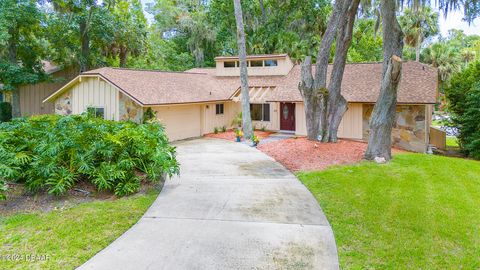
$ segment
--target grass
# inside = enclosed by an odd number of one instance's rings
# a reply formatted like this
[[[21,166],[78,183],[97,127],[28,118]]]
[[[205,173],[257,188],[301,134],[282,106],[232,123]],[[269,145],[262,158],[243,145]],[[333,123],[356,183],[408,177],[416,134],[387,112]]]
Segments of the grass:
[[[0,269],[73,269],[79,266],[105,247],[133,225],[153,202],[158,194],[156,190],[151,190],[146,194],[141,194],[115,200],[99,201],[84,203],[65,210],[57,210],[45,213],[18,214],[0,218]],[[11,260],[5,256],[14,255],[17,260]],[[36,261],[31,261],[32,255],[38,256]]]
[[[447,136],[446,139],[446,146],[449,147],[459,147],[458,141],[456,137],[452,136]]]
[[[397,154],[390,164],[379,165],[369,162],[363,162],[357,165],[337,167],[318,172],[307,172],[299,173],[299,177],[316,198],[324,211],[334,231],[339,253],[340,265],[342,269],[480,269],[480,162],[476,161],[420,154]]]

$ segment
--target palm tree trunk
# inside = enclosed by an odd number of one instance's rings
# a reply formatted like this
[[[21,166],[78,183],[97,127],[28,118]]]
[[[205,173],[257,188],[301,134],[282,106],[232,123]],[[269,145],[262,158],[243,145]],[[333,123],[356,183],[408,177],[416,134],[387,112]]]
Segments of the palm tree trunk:
[[[90,66],[89,67],[90,57],[90,50],[89,41],[90,43],[89,36],[87,26],[87,21],[83,18],[82,18],[79,24],[80,36],[81,47],[80,60],[80,72],[84,72],[89,70]]]
[[[125,68],[126,67],[127,59],[128,52],[126,47],[124,46],[120,46],[119,57],[120,62],[119,64],[121,68]]]
[[[397,100],[397,91],[401,76],[402,66],[403,34],[395,14],[396,8],[396,0],[383,0],[381,3],[382,25],[383,29],[388,29],[388,31],[383,31],[383,50],[384,54],[383,69],[383,77],[379,96],[377,102],[374,107],[370,121],[370,131],[367,150],[364,157],[368,160],[372,160],[378,157],[387,160],[391,160],[391,135],[395,120]]]
[[[420,62],[420,50],[421,48],[420,35],[417,38],[416,47],[415,45],[416,55],[416,62]]]
[[[241,91],[242,119],[242,124],[244,136],[247,139],[251,139],[253,132],[250,110],[249,88],[248,83],[248,74],[246,56],[246,46],[243,19],[242,9],[241,5],[240,0],[234,0],[234,6],[237,29],[237,40],[239,56],[240,70]]]

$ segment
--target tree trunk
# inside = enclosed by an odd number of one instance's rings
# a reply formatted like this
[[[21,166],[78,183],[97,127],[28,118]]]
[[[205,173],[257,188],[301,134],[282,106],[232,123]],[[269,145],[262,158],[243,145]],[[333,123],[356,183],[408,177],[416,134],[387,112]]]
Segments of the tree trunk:
[[[343,116],[347,109],[347,102],[341,94],[341,86],[348,52],[352,39],[353,28],[360,0],[353,0],[350,4],[347,13],[340,19],[339,24],[336,43],[334,63],[333,66],[328,91],[329,89],[328,120],[328,142],[337,142],[338,138],[337,137],[338,129]]]
[[[124,46],[120,46],[119,52],[119,56],[120,64],[119,64],[121,68],[125,68],[126,66],[128,52],[126,47]]]
[[[267,19],[266,12],[264,4],[264,1],[263,0],[259,0],[260,9],[262,14],[262,22],[265,23]]]
[[[420,51],[421,47],[420,36],[417,38],[416,47],[415,45],[416,55],[416,62],[420,62]]]
[[[246,56],[246,46],[242,10],[240,0],[234,0],[234,4],[235,14],[237,29],[237,40],[239,56],[240,70],[241,91],[242,119],[242,126],[245,139],[251,139],[253,132],[250,110],[249,88],[248,83],[248,74]]]
[[[8,56],[9,62],[13,64],[14,65],[18,65],[17,57],[18,47],[18,29],[16,28],[10,28],[9,31],[10,37],[8,41]],[[12,117],[14,118],[21,117],[20,98],[20,92],[18,88],[18,85],[13,86],[15,87],[12,91]]]
[[[302,65],[302,73],[301,80],[299,84],[299,89],[303,99],[305,108],[307,131],[307,138],[310,140],[318,140],[321,138],[325,141],[327,137],[322,135],[327,134],[327,113],[328,91],[326,87],[326,83],[328,63],[330,56],[330,52],[337,30],[339,19],[344,9],[344,1],[348,2],[352,0],[339,0],[335,2],[334,10],[327,25],[327,28],[323,36],[319,51],[317,55],[315,73],[315,77],[312,76],[311,58],[307,57]]]
[[[382,0],[381,7],[383,35],[383,49],[384,53],[382,81],[380,92],[377,102],[374,107],[370,121],[370,131],[368,145],[365,155],[365,159],[372,160],[377,157],[384,158],[387,160],[391,160],[391,135],[395,120],[397,100],[397,89],[401,76],[402,64],[403,34],[395,14],[396,8],[396,0]]]
[[[80,72],[84,72],[89,70],[90,66],[89,65],[89,59],[90,51],[89,42],[89,38],[87,26],[87,22],[83,17],[79,23],[80,35],[81,50],[80,57]]]

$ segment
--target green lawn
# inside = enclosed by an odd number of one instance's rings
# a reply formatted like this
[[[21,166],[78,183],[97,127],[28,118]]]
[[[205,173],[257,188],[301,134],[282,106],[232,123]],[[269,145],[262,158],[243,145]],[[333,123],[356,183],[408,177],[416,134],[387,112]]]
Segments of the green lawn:
[[[446,146],[449,147],[457,147],[459,146],[457,138],[452,136],[447,136],[446,139]]]
[[[417,154],[397,154],[390,164],[379,165],[369,162],[364,162],[357,165],[336,167],[319,172],[309,172],[299,173],[299,177],[315,196],[323,209],[333,229],[338,247],[341,269],[480,269],[480,162],[455,158]]]
[[[80,265],[121,235],[125,231],[135,224],[155,199],[159,192],[152,190],[146,194],[141,194],[115,200],[90,202],[81,204],[65,210],[58,210],[47,213],[21,214],[5,217],[0,217],[0,269],[73,269]],[[32,262],[25,256],[38,255],[39,261]],[[16,259],[22,259],[17,261],[7,260],[7,255],[17,255]],[[42,260],[44,255],[48,256],[47,260]]]

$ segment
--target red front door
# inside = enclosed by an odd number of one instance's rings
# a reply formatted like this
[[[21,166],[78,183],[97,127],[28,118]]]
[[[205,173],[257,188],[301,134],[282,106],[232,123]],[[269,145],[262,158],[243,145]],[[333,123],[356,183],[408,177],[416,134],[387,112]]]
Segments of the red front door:
[[[280,108],[280,130],[284,130],[295,131],[295,104],[293,103],[281,103]]]

